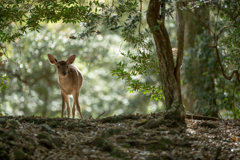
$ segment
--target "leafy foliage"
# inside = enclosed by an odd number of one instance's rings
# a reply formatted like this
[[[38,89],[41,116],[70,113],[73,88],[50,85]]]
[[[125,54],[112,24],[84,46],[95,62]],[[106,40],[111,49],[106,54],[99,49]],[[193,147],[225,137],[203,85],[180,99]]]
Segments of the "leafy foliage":
[[[235,118],[239,116],[238,105],[239,88],[234,79],[230,81],[224,80],[219,68],[219,63],[217,59],[216,53],[209,50],[209,45],[216,45],[219,49],[220,60],[221,60],[224,68],[227,69],[226,74],[229,75],[233,69],[237,67],[239,69],[238,59],[239,42],[238,44],[239,34],[239,5],[239,1],[223,1],[225,2],[218,1],[210,3],[211,2],[204,2],[196,1],[196,2],[188,4],[188,9],[195,10],[190,12],[197,17],[205,28],[205,33],[207,30],[207,34],[198,35],[198,39],[195,39],[195,47],[191,48],[187,51],[188,54],[184,60],[183,75],[184,84],[188,86],[187,93],[195,100],[194,106],[196,111],[206,115],[210,115],[219,110],[227,110],[230,115],[234,115]],[[203,3],[207,3],[210,15],[210,19],[208,21],[204,20],[198,12],[199,5],[202,6],[207,5]]]
[[[6,85],[8,77],[5,75],[4,75],[0,78],[1,80],[0,92],[6,90],[8,85],[7,83]]]
[[[91,35],[93,32],[100,33],[97,29],[99,25],[104,25],[112,31],[117,32],[120,28],[123,37],[127,42],[132,44],[126,54],[122,51],[122,55],[130,58],[132,66],[128,69],[125,68],[124,62],[119,63],[119,69],[113,70],[113,74],[118,75],[118,77],[127,80],[128,89],[130,92],[141,90],[145,93],[150,93],[154,99],[160,100],[163,96],[160,86],[155,85],[159,78],[150,78],[151,74],[156,77],[158,73],[158,63],[155,57],[154,51],[152,51],[153,43],[149,40],[150,36],[147,29],[143,30],[141,29],[142,9],[139,13],[139,2],[135,0],[125,1],[114,3],[111,5],[100,3],[97,1],[90,1],[86,3],[82,3],[73,0],[67,1],[56,1],[52,0],[46,1],[22,1],[10,2],[5,0],[0,2],[0,8],[4,8],[0,14],[3,17],[1,22],[0,42],[13,42],[16,38],[24,35],[28,30],[33,31],[38,31],[41,27],[40,22],[55,23],[60,20],[64,23],[77,23],[82,22],[86,30],[78,34],[78,37],[83,39]],[[142,79],[149,77],[146,84],[135,78],[137,77],[145,76]],[[132,50],[137,50],[137,52],[133,53]],[[126,73],[121,73],[123,69]]]
[[[188,53],[183,61],[183,70],[182,75],[183,81],[183,85],[188,85],[188,89],[187,89],[186,93],[191,95],[191,96],[195,101],[194,106],[193,106],[197,113],[200,113],[204,115],[209,115],[213,116],[220,107],[217,103],[225,96],[220,88],[217,92],[216,89],[220,84],[224,82],[223,79],[219,79],[220,73],[221,73],[219,69],[217,64],[217,60],[212,50],[208,48],[210,38],[204,33],[196,38],[195,43],[198,44],[196,47],[188,49]]]
[[[149,102],[149,96],[145,96],[139,93],[135,94],[126,93],[126,88],[124,82],[116,79],[117,77],[111,75],[111,69],[119,60],[125,58],[120,55],[111,53],[118,51],[118,41],[123,39],[117,35],[100,35],[92,36],[84,40],[75,41],[67,38],[69,34],[83,31],[78,26],[72,25],[64,25],[60,23],[55,25],[51,24],[45,24],[41,30],[41,34],[36,32],[30,32],[9,47],[8,45],[9,54],[15,54],[11,59],[19,65],[7,64],[2,72],[7,72],[10,87],[2,94],[2,100],[7,113],[15,114],[51,116],[55,117],[60,115],[61,105],[61,99],[60,90],[57,83],[57,75],[55,67],[51,66],[47,58],[47,53],[54,55],[59,60],[63,60],[74,53],[77,57],[74,63],[81,70],[84,79],[79,98],[79,102],[83,113],[84,118],[88,118],[91,114],[94,118],[105,110],[104,116],[123,113],[133,113],[135,112],[144,113],[152,111],[150,107],[148,111],[147,106],[152,105],[157,110],[161,109],[156,101]]]
[[[7,42],[14,42],[17,38],[22,36],[29,31],[39,31],[41,27],[40,22],[50,22],[55,23],[61,20],[64,23],[77,23],[83,21],[87,21],[88,15],[91,11],[93,3],[91,1],[88,5],[82,6],[78,1],[72,0],[67,0],[57,1],[53,0],[45,1],[46,0],[32,1],[24,0],[18,1],[14,1],[2,0],[0,3],[0,40],[2,43]]]

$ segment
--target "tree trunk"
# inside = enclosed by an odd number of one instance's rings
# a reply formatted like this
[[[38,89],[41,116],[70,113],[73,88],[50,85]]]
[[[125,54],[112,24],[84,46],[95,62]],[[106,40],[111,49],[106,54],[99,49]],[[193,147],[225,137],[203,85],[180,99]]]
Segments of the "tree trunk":
[[[165,118],[177,120],[181,122],[185,122],[185,111],[182,102],[181,92],[180,73],[180,68],[182,63],[183,53],[184,26],[183,14],[181,10],[178,9],[178,49],[178,53],[176,66],[174,66],[174,61],[169,36],[165,27],[165,1],[154,0],[150,0],[147,13],[147,22],[153,35],[154,40],[156,47],[156,52],[159,62],[159,66],[160,72],[159,72],[161,84],[165,98],[166,103],[166,107]]]
[[[189,54],[185,55],[192,58],[187,62],[191,63],[185,63],[186,65],[191,67],[192,72],[183,73],[183,76],[187,74],[191,74],[196,78],[182,87],[189,91],[184,93],[187,94],[183,97],[183,101],[187,111],[196,114],[201,114],[205,116],[209,116],[218,117],[218,110],[216,107],[217,103],[216,102],[216,97],[211,95],[215,95],[215,88],[214,79],[217,74],[213,74],[214,70],[212,69],[214,64],[210,65],[206,64],[203,66],[202,61],[199,60],[204,57],[209,57],[210,60],[214,55],[208,53],[212,50],[209,48],[207,53],[207,49],[203,50],[199,57],[196,57],[196,50],[191,50],[191,48],[200,47],[201,45],[196,42],[196,37],[204,33],[209,23],[209,10],[207,5],[203,5],[191,12],[187,12],[183,15],[186,21],[185,26],[185,38],[184,49],[188,50]],[[196,100],[200,100],[202,103],[207,105],[198,106],[204,108],[199,110],[193,107]],[[210,75],[204,75],[204,80],[199,76],[203,76],[202,73],[206,73],[204,72],[208,71]],[[212,83],[203,83],[204,81],[210,82]],[[209,107],[208,110],[205,106]],[[209,97],[213,97],[210,100]],[[206,110],[203,113],[202,110]],[[190,60],[193,59],[194,61]],[[210,30],[209,33],[210,35]]]

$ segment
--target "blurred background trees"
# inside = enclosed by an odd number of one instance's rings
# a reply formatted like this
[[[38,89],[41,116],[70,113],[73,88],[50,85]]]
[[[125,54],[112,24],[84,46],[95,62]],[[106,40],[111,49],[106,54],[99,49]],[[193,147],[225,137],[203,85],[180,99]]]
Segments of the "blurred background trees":
[[[120,53],[120,49],[119,45],[123,40],[119,35],[115,34],[98,35],[87,38],[83,40],[72,40],[67,37],[81,31],[77,25],[65,25],[61,23],[56,24],[44,24],[40,32],[30,32],[20,39],[8,46],[8,54],[13,62],[7,63],[4,67],[0,69],[1,73],[5,73],[9,78],[8,82],[9,86],[7,90],[1,92],[2,109],[6,114],[23,115],[34,115],[55,117],[60,116],[61,100],[60,90],[57,83],[57,75],[55,67],[50,64],[47,58],[47,54],[55,55],[58,60],[65,60],[70,55],[75,54],[77,57],[74,63],[81,71],[84,77],[83,86],[80,93],[79,100],[84,117],[87,118],[91,115],[95,117],[105,111],[104,116],[125,113],[148,113],[162,110],[163,106],[157,100],[150,101],[150,96],[141,94],[141,92],[135,93],[126,92],[127,87],[123,81],[112,75],[111,70],[115,67],[118,62],[124,58]]]
[[[186,20],[185,31],[185,56],[183,62],[182,74],[183,86],[184,103],[186,107],[190,112],[210,116],[218,117],[229,115],[229,114],[235,118],[239,116],[239,103],[238,99],[239,91],[239,85],[234,77],[231,81],[226,80],[223,76],[217,60],[216,51],[209,47],[217,42],[219,45],[220,57],[227,75],[230,75],[233,69],[239,68],[237,57],[239,57],[239,50],[232,52],[233,48],[240,48],[235,46],[240,43],[234,43],[234,47],[230,47],[229,42],[239,39],[232,35],[233,32],[239,31],[239,25],[240,20],[239,17],[240,13],[237,9],[240,3],[236,1],[217,1],[206,5],[198,5],[198,3],[193,3],[191,4],[195,9],[186,13],[185,16]],[[228,58],[233,56],[236,58]],[[214,7],[210,4],[216,5]],[[228,60],[231,59],[231,62]]]
[[[48,9],[40,14],[29,16],[30,0],[26,5],[13,3],[11,9],[7,9],[6,1],[1,1],[0,6],[0,17],[7,17],[6,19],[0,18],[0,35],[1,53],[6,50],[0,57],[1,64],[0,71],[0,77],[7,76],[8,90],[1,90],[0,101],[2,111],[6,114],[23,115],[37,115],[55,117],[60,115],[61,105],[60,89],[57,84],[57,76],[54,66],[51,66],[47,59],[47,54],[52,54],[59,59],[66,59],[70,54],[74,54],[78,57],[74,63],[83,73],[84,81],[79,100],[84,117],[87,118],[91,115],[95,117],[105,111],[105,116],[124,113],[148,113],[162,111],[165,105],[159,81],[156,57],[151,36],[147,25],[145,12],[149,1],[126,1],[113,3],[97,4],[101,10],[101,16],[95,13],[94,3],[85,2],[89,5],[76,6],[69,9],[66,15],[57,14],[54,18],[52,12],[60,7],[64,10],[78,2],[68,1],[66,5],[56,7],[54,3],[43,3],[39,6],[40,10],[42,5],[49,5]],[[239,85],[235,79],[228,81],[222,75],[216,56],[215,50],[208,47],[214,43],[216,36],[221,32],[217,40],[222,62],[228,74],[234,69],[239,69],[240,35],[239,1],[228,1],[205,2],[196,0],[187,3],[184,9],[185,27],[185,53],[181,71],[182,79],[182,92],[185,109],[193,113],[217,117],[225,116],[239,118]],[[166,24],[175,56],[176,56],[176,24],[174,3],[168,3]],[[143,52],[147,50],[149,54],[144,56],[139,56],[139,51]],[[103,18],[103,26],[99,26],[100,17]],[[134,29],[138,29],[140,34],[133,33]],[[141,43],[141,48],[135,46]],[[10,58],[6,64],[7,56]],[[113,10],[114,5],[118,10]],[[140,22],[142,28],[138,27]],[[42,21],[55,23],[46,23]],[[76,10],[80,11],[76,14]],[[132,75],[127,79],[128,75]],[[19,16],[12,16],[14,14]],[[20,25],[26,23],[27,25]]]

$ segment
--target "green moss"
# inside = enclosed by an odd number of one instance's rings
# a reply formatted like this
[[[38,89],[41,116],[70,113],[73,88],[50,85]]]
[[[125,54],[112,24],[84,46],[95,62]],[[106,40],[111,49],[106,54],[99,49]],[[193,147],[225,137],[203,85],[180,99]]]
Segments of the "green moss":
[[[121,129],[119,128],[109,128],[105,130],[102,132],[102,137],[107,138],[113,135],[119,134],[121,131]]]
[[[112,151],[109,153],[114,157],[119,158],[126,159],[127,155],[127,153],[123,152],[123,151],[116,147],[114,147]]]
[[[92,142],[93,145],[98,147],[102,147],[103,143],[105,142],[104,138],[100,137],[96,137]]]
[[[18,149],[14,149],[13,151],[15,158],[15,160],[25,160],[26,158],[25,154],[22,150]]]
[[[0,150],[0,159],[3,160],[9,160],[10,158],[9,159],[9,154],[5,151],[4,150]]]
[[[137,120],[139,118],[137,116],[133,115],[121,115],[117,116],[107,117],[100,120],[102,123],[117,123],[127,119]]]
[[[132,146],[128,143],[121,143],[120,145],[124,148],[130,148]]]

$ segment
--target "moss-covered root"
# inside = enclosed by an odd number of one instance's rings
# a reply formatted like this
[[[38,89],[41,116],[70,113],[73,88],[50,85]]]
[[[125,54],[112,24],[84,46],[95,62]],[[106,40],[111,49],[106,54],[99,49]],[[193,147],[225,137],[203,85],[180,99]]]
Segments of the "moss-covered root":
[[[180,123],[185,124],[186,124],[185,121],[185,110],[183,104],[178,102],[176,102],[172,104],[171,108],[166,110],[164,114],[164,119],[167,119],[174,120]]]

